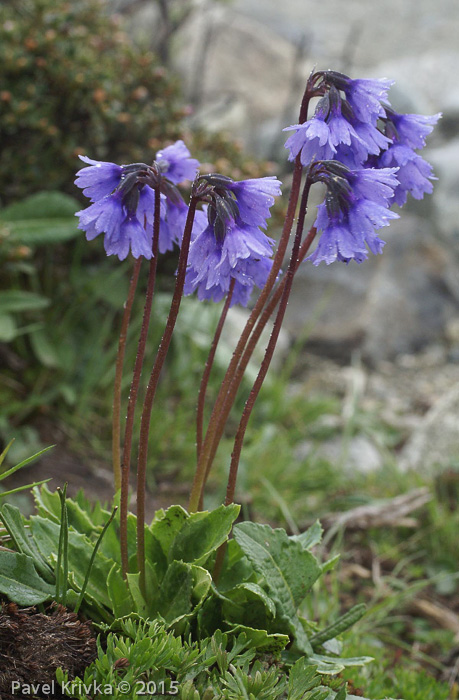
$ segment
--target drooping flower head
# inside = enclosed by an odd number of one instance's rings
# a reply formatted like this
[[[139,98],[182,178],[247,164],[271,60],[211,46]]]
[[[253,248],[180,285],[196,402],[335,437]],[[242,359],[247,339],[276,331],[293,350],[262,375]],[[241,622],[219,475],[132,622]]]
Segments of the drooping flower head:
[[[90,166],[77,171],[76,184],[93,203],[87,208],[76,213],[80,220],[78,228],[86,232],[87,239],[91,240],[100,234],[104,233],[104,245],[107,255],[116,255],[123,261],[130,252],[135,258],[143,256],[149,260],[152,256],[152,243],[155,206],[155,188],[159,187],[161,192],[159,251],[171,250],[180,240],[188,209],[175,185],[186,179],[194,178],[199,162],[192,157],[182,140],[158,152],[159,161],[149,165],[138,163],[120,166],[113,163],[92,160],[84,156],[79,157]]]
[[[377,120],[384,116],[387,92],[392,82],[385,80],[353,80],[342,74],[332,71],[323,71],[312,75],[312,84],[317,83],[311,96],[322,95],[316,107],[313,117],[301,124],[296,124],[283,130],[296,132],[286,141],[285,147],[289,149],[289,160],[294,160],[299,154],[302,165],[307,166],[314,160],[327,160],[339,158],[339,151],[350,152],[354,163],[362,165],[370,154],[377,154],[381,148],[388,144],[388,140],[376,127]]]
[[[426,137],[432,130],[440,115],[428,117],[414,114],[398,114],[393,111],[387,98],[387,92],[393,81],[385,80],[354,80],[345,75],[332,71],[313,73],[308,81],[307,92],[308,97],[320,97],[313,116],[303,123],[288,127],[283,131],[294,131],[285,144],[289,151],[289,161],[299,157],[302,164],[317,175],[327,186],[326,200],[319,208],[316,226],[322,232],[316,251],[308,258],[315,264],[337,260],[348,262],[352,259],[360,262],[367,257],[367,247],[374,253],[381,252],[383,244],[374,230],[388,224],[389,220],[398,216],[388,209],[393,204],[404,205],[408,193],[418,199],[432,191],[433,169],[414,149],[424,148]]]
[[[316,250],[307,258],[317,265],[321,262],[329,264],[337,260],[348,263],[353,260],[359,263],[368,257],[367,247],[373,254],[381,253],[384,243],[376,234],[375,229],[389,225],[390,221],[399,215],[389,209],[398,181],[396,177],[397,169],[373,169],[367,168],[352,170],[335,161],[316,163],[317,179],[327,185],[327,194],[324,202],[318,206],[318,215],[314,226],[322,232]]]
[[[232,303],[247,304],[250,294],[254,286],[262,287],[265,283],[272,265],[271,259],[274,240],[268,237],[261,229],[266,227],[266,220],[270,215],[270,209],[274,202],[274,197],[280,193],[280,183],[274,176],[236,182],[224,176],[214,174],[201,177],[201,181],[205,183],[204,193],[208,205],[207,212],[208,222],[206,227],[193,238],[190,248],[185,288],[185,294],[190,294],[196,290],[200,299],[220,300],[228,293],[232,279],[235,279]]]
[[[179,140],[173,144],[157,152],[155,160],[162,174],[171,182],[176,185],[181,183],[186,180],[193,180],[199,167],[199,162],[195,159],[191,158],[190,153],[183,141]]]
[[[405,204],[408,194],[419,200],[426,194],[432,193],[434,176],[432,166],[415,151],[424,147],[426,138],[442,115],[440,113],[430,116],[426,116],[414,114],[399,114],[389,108],[384,119],[384,130],[389,142],[388,147],[380,153],[379,157],[371,161],[375,167],[398,167],[397,177],[399,184],[395,191],[394,201],[401,207]]]

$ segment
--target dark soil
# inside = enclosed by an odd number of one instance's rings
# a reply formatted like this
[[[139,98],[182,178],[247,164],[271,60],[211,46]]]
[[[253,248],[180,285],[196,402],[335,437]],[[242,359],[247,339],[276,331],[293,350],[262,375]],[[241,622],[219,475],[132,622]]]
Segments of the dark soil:
[[[96,657],[96,643],[90,621],[83,622],[73,613],[60,606],[56,606],[49,614],[38,613],[34,608],[20,608],[14,603],[3,603],[0,615],[0,699],[5,700],[17,700],[22,696],[20,690],[12,695],[12,683],[16,681],[25,686],[55,684],[54,698],[65,697],[58,692],[55,673],[57,668],[61,667],[68,671],[70,680],[83,671]],[[38,690],[36,697],[49,697]]]
[[[1,486],[8,490],[46,479],[51,479],[47,486],[52,491],[68,483],[67,494],[73,498],[79,490],[83,490],[86,497],[94,502],[99,501],[103,504],[111,504],[114,496],[113,477],[109,458],[104,462],[97,454],[92,454],[89,445],[84,446],[85,454],[80,454],[73,448],[64,432],[57,425],[41,420],[34,424],[40,435],[41,442],[44,446],[55,445],[52,449],[34,462],[10,476]],[[172,504],[186,505],[189,495],[190,485],[175,482],[170,477],[158,481],[154,494],[147,489],[146,498],[146,515],[152,518],[157,509],[166,508]],[[131,472],[131,486],[133,493],[135,489],[135,475]],[[33,497],[30,493],[30,513],[33,509]],[[129,506],[131,511],[135,513],[135,500]]]

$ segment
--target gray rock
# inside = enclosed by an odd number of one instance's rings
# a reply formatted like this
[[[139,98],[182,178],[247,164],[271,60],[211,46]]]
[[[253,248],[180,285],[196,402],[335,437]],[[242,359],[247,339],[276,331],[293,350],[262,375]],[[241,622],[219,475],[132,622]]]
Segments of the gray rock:
[[[445,244],[449,249],[450,253],[459,257],[459,137],[442,146],[429,151],[429,159],[439,180],[435,184],[435,194],[433,199],[435,209],[433,216],[444,239]],[[459,275],[456,274],[453,281],[459,286]]]
[[[245,326],[250,312],[244,308],[235,306],[230,309],[223,329],[220,347],[220,354],[222,366],[227,366],[230,360],[235,346]],[[271,329],[268,326],[263,332],[253,354],[252,359],[247,368],[246,373],[248,378],[253,382],[257,375],[269,341]],[[291,341],[290,335],[286,329],[282,328],[277,342],[276,347],[271,363],[268,379],[276,369],[280,369],[289,349]]]
[[[400,466],[402,470],[415,469],[427,473],[433,473],[441,467],[447,467],[457,463],[459,459],[459,384],[456,384],[438,400],[425,416],[406,444],[400,458]]]
[[[201,11],[195,12],[177,37],[177,50],[174,60],[175,67],[183,77],[185,90],[188,97],[196,106],[190,121],[190,126],[203,126],[207,129],[228,129],[252,148],[260,143],[259,126],[272,119],[277,119],[277,129],[281,133],[281,113],[289,98],[289,76],[300,69],[295,63],[296,50],[294,46],[259,21],[250,19],[222,6],[204,5]]]
[[[372,257],[361,266],[336,264],[315,268],[309,263],[304,264],[298,276],[287,315],[287,327],[295,336],[309,335],[310,346],[339,359],[348,359],[351,351],[359,348],[372,363],[416,350],[443,339],[446,325],[457,312],[459,300],[459,136],[459,89],[456,77],[458,64],[459,7],[456,0],[385,0],[381,4],[360,0],[347,1],[345,14],[340,1],[306,3],[302,0],[234,0],[229,6],[204,0],[193,0],[194,11],[174,40],[173,64],[182,76],[187,96],[195,106],[189,124],[212,130],[225,129],[259,155],[278,158],[282,168],[286,164],[282,127],[296,122],[301,93],[308,74],[312,68],[341,70],[355,77],[389,77],[397,82],[390,95],[393,106],[401,111],[431,114],[443,110],[444,116],[431,138],[425,157],[432,162],[437,178],[434,195],[419,202],[408,200],[401,219],[379,233],[388,244],[382,256]],[[143,4],[137,15],[137,31],[154,36],[157,18],[150,2]]]
[[[316,347],[330,355],[347,357],[352,349],[360,348],[367,359],[373,362],[418,350],[443,335],[445,324],[457,314],[457,299],[445,280],[457,273],[447,249],[443,247],[428,220],[404,212],[403,219],[392,222],[390,227],[379,232],[387,243],[381,256],[371,256],[362,266],[352,263],[348,266],[336,262],[328,267],[323,264],[316,268],[306,261],[298,272],[287,313],[286,328],[296,335],[301,335],[301,329],[309,327],[308,341],[310,347]]]
[[[317,450],[316,454],[326,459],[336,466],[340,466],[347,472],[356,473],[371,473],[381,468],[383,464],[383,460],[381,454],[375,445],[366,437],[362,435],[358,435],[347,441],[340,437],[336,437],[321,443]]]
[[[377,3],[371,3],[366,0],[349,0],[343,10],[342,0],[328,0],[324,2],[305,2],[301,0],[234,0],[233,9],[262,22],[294,43],[300,33],[309,35],[311,43],[310,52],[318,67],[342,70],[352,67],[353,72],[377,65],[389,57],[399,60],[406,56],[422,57],[439,48],[456,50],[459,31],[459,10],[456,0],[439,0],[433,4],[431,0],[387,0]]]

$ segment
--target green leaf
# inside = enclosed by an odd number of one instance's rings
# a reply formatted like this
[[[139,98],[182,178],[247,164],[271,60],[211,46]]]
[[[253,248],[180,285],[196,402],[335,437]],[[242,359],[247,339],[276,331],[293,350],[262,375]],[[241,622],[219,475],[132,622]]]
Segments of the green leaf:
[[[321,685],[321,679],[314,667],[309,665],[308,661],[303,657],[298,660],[293,666],[290,671],[289,678],[289,692],[288,696],[289,700],[303,700],[306,693]]]
[[[55,446],[51,445],[41,450],[30,457],[22,461],[18,464],[6,471],[0,474],[0,481],[8,477],[17,471],[30,463],[34,460],[42,455],[47,452]],[[7,448],[9,448],[12,443],[10,442]]]
[[[55,522],[59,522],[61,508],[59,495],[56,491],[52,493],[47,486],[40,488],[34,488],[33,494],[34,496],[35,506],[37,514],[45,518],[49,518]]]
[[[56,244],[65,242],[72,239],[81,234],[77,227],[77,220],[65,218],[44,219],[25,221],[19,221],[8,223],[9,234],[8,241],[19,245],[36,246],[48,244]]]
[[[239,634],[244,633],[247,638],[249,648],[257,649],[260,653],[267,654],[277,654],[284,650],[286,646],[290,641],[288,635],[278,634],[269,634],[265,629],[256,629],[243,625],[237,624],[239,625],[232,625],[230,629],[230,634],[238,636]]]
[[[343,615],[334,623],[323,630],[313,635],[310,639],[313,648],[320,646],[325,642],[336,637],[356,623],[365,614],[366,608],[365,604],[357,604]]]
[[[334,569],[334,568],[340,559],[341,554],[336,554],[328,560],[322,564],[321,568],[322,574],[324,574]]]
[[[188,513],[181,506],[173,505],[165,511],[161,509],[156,512],[155,517],[150,527],[150,531],[159,542],[164,553],[167,557],[172,544],[177,534],[182,528],[184,523],[189,517]]]
[[[31,196],[25,200],[11,205],[0,211],[0,222],[5,224],[9,234],[8,241],[14,244],[19,244],[31,246],[43,244],[52,244],[66,241],[79,235],[75,214],[79,207],[79,203],[70,196],[57,192],[43,192]]]
[[[257,599],[261,601],[269,613],[274,617],[276,612],[276,607],[274,602],[259,585],[254,583],[249,582],[245,582],[235,587],[234,591],[243,591],[249,593],[248,599]]]
[[[200,606],[210,591],[212,584],[212,578],[209,572],[205,569],[196,565],[191,565],[191,572],[193,576],[193,580],[192,601],[196,606]]]
[[[221,628],[223,619],[222,612],[222,601],[216,596],[210,596],[206,598],[197,614],[197,625],[199,632],[199,636],[202,638],[211,636],[216,630]]]
[[[81,589],[79,599],[75,607],[74,612],[77,613],[85,595],[94,563],[95,563],[98,551],[106,533],[114,519],[119,506],[115,506],[108,520],[104,525],[101,532],[98,537],[93,549],[89,564],[86,572],[83,586]]]
[[[255,579],[256,575],[252,565],[247,558],[239,545],[235,539],[230,539],[228,543],[222,571],[218,583],[218,591],[224,593],[232,589],[239,584],[244,581]]]
[[[338,692],[335,697],[335,700],[346,700],[347,696],[346,684],[345,682]]]
[[[22,553],[0,551],[0,591],[12,601],[20,605],[26,606],[39,604],[52,599],[54,592],[54,587],[41,579],[35,570],[32,558]]]
[[[160,587],[156,601],[153,604],[156,611],[170,624],[179,618],[191,612],[192,608],[191,598],[194,584],[192,568],[189,564],[179,561],[173,561],[169,567]]]
[[[308,657],[308,662],[316,666],[319,673],[334,675],[339,673],[347,667],[362,666],[374,661],[374,657],[351,657],[347,658],[341,657],[334,657],[317,654],[313,654]]]
[[[0,291],[0,307],[2,311],[2,314],[15,312],[34,311],[40,310],[49,306],[50,300],[40,295],[28,291],[11,289]]]
[[[80,491],[74,499],[70,498],[66,499],[69,526],[90,538],[98,535],[110,516],[110,512],[102,508],[99,502],[92,504],[83,497]],[[34,495],[37,514],[58,523],[60,519],[61,506],[58,492],[51,492],[46,486],[40,489],[34,489]],[[108,558],[116,559],[119,553],[119,536],[111,527],[107,532],[101,544],[100,551]],[[113,541],[109,547],[104,546],[113,531]]]
[[[150,565],[154,571],[157,581],[161,581],[165,575],[168,565],[167,559],[158,540],[151,532],[149,528],[145,528],[145,551],[146,563]]]
[[[73,572],[77,586],[81,589],[84,583],[86,573],[88,569],[94,549],[94,543],[83,535],[70,530],[68,541],[68,554],[69,570]],[[37,516],[31,516],[30,521],[31,530],[39,550],[48,562],[54,563],[58,546],[60,525],[47,519]],[[88,584],[88,593],[101,605],[110,607],[111,603],[107,588],[107,580],[113,565],[113,560],[106,558],[102,553],[98,552],[92,568]]]
[[[18,551],[29,556],[32,560],[39,574],[50,584],[55,580],[51,569],[40,553],[33,539],[28,535],[24,525],[23,518],[18,508],[10,504],[5,503],[0,510],[1,518],[15,546]]]
[[[227,506],[221,506],[210,512],[201,512],[192,514],[184,523],[173,543],[169,552],[169,560],[178,560],[198,564],[204,564],[209,555],[225,542],[231,530],[232,525],[239,514],[240,506],[233,504]]]
[[[77,494],[76,500],[68,497],[66,501],[67,506],[69,526],[74,528],[78,532],[90,536],[99,532],[101,528],[110,516],[110,512],[102,509],[99,503],[93,505],[83,499]],[[59,495],[57,491],[51,492],[46,486],[40,489],[34,489],[34,495],[36,507],[38,515],[56,522],[60,520],[61,505]]]
[[[16,337],[17,333],[17,327],[16,323],[14,319],[11,315],[3,314],[3,312],[0,316],[0,342],[10,342]]]
[[[145,599],[141,591],[140,584],[140,573],[128,573],[126,576],[129,589],[129,594],[133,602],[133,606],[129,612],[136,612],[143,618],[147,618],[149,613]]]
[[[1,454],[0,455],[0,467],[3,463],[5,458],[14,442],[14,438],[10,440],[10,441],[3,450]],[[0,480],[2,478],[1,474],[0,476]]]
[[[37,486],[47,483],[51,481],[51,477],[48,479],[46,479],[21,486],[14,489],[9,490],[0,492],[0,498],[14,494],[26,490],[30,490]]]
[[[54,218],[69,217],[73,216],[80,207],[78,201],[71,196],[58,192],[43,191],[30,196],[24,200],[10,205],[2,209],[0,213],[0,218],[4,221],[9,222],[27,220],[33,220],[47,218]]]
[[[290,540],[295,541],[300,543],[304,549],[309,550],[316,545],[320,543],[321,539],[322,539],[323,529],[319,521],[317,521],[309,528],[303,533],[296,535],[290,537]]]
[[[266,629],[270,622],[275,617],[276,611],[276,607],[274,602],[258,584],[247,582],[238,585],[228,592],[226,592],[224,597],[217,593],[222,600],[222,615],[225,621],[234,624],[242,624],[251,628],[262,629]]]
[[[298,606],[322,572],[314,556],[302,547],[301,543],[290,540],[285,531],[281,529],[272,529],[267,525],[245,522],[234,527],[234,537],[256,570],[264,579],[270,595],[276,605],[277,616],[282,620],[293,635],[299,649],[306,654],[312,653],[312,649],[297,613]]]
[[[47,335],[43,329],[32,332],[29,336],[33,351],[37,359],[43,366],[52,369],[60,366],[60,361],[56,350],[51,343]]]

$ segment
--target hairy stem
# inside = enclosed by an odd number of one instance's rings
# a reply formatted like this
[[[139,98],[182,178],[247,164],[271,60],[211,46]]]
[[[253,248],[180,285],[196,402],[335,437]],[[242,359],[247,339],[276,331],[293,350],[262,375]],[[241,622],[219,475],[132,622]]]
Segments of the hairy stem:
[[[250,335],[275,283],[282,264],[293,224],[294,216],[300,190],[302,167],[299,158],[296,158],[289,203],[283,229],[279,244],[268,279],[246,323],[234,352],[220,389],[209,421],[209,425],[199,458],[190,498],[189,507],[190,512],[195,511],[199,505],[204,482],[210,468],[213,458],[215,441],[219,442],[221,414],[226,400],[227,393],[229,389],[242,353]]]
[[[284,276],[278,285],[274,293],[265,307],[250,337],[235,373],[222,410],[218,433],[214,442],[211,454],[211,458],[206,473],[201,498],[203,493],[214,457],[231,409],[240,386],[246,369],[261,335],[280,300],[288,277]],[[313,226],[302,244],[298,256],[297,269],[305,257],[316,235],[316,230]]]
[[[202,492],[205,481],[211,467],[216,449],[215,442],[218,445],[226,419],[221,418],[229,389],[243,351],[258,318],[274,286],[284,258],[293,224],[294,216],[299,197],[301,182],[302,166],[299,154],[295,160],[291,190],[283,229],[271,271],[266,283],[248,319],[237,345],[219,391],[209,422],[208,429],[200,452],[189,502],[190,513],[196,511],[202,499]],[[312,73],[306,85],[300,109],[299,124],[306,121],[310,99],[314,94],[314,81]]]
[[[151,315],[152,302],[155,286],[158,255],[160,224],[160,190],[159,185],[155,190],[155,205],[152,247],[152,257],[150,261],[149,271],[142,323],[128,401],[125,430],[121,476],[120,525],[120,541],[122,572],[125,577],[128,570],[128,561],[129,557],[127,535],[127,528],[130,464],[131,460],[134,419],[147,339]]]
[[[203,485],[207,471],[207,466],[212,453],[212,446],[217,433],[220,414],[228,390],[246,343],[255,324],[268,298],[280,270],[287,246],[292,226],[300,188],[302,167],[298,158],[295,163],[291,193],[286,217],[281,237],[270,274],[248,319],[234,352],[217,397],[211,416],[206,436],[203,443],[192,488],[189,505],[190,512],[196,511],[199,505]]]
[[[190,203],[181,246],[175,287],[169,314],[164,332],[159,346],[147,388],[142,412],[137,470],[137,558],[141,589],[145,592],[145,548],[144,541],[146,470],[148,451],[148,442],[152,407],[160,376],[168,351],[180,307],[185,279],[188,255],[197,201],[192,195]]]
[[[303,190],[294,242],[289,265],[286,274],[286,279],[270,339],[257,377],[247,400],[236,435],[232,456],[225,505],[233,503],[240,456],[247,426],[256,400],[270,365],[281,328],[293,282],[295,272],[298,266],[298,260],[304,223],[307,210],[307,205],[311,182],[308,176]]]
[[[112,456],[115,492],[119,490],[121,486],[121,398],[122,376],[126,345],[127,333],[141,265],[142,259],[140,256],[134,263],[132,275],[130,281],[127,298],[124,307],[118,346],[115,370],[114,392],[113,401],[112,436]]]
[[[280,300],[281,302],[270,339],[261,368],[245,406],[235,441],[229,475],[225,505],[228,505],[234,501],[235,488],[240,455],[246,428],[256,399],[269,367],[278,337],[291,289],[294,275],[309,249],[316,234],[315,226],[311,228],[306,239],[300,247],[302,233],[307,206],[307,200],[310,186],[307,182],[303,191],[302,206],[304,202],[304,211],[300,213],[292,254],[288,271],[264,311],[250,339],[238,368],[239,384],[249,360],[264,328]],[[213,582],[217,585],[222,570],[228,543],[224,542],[218,549],[212,574]],[[302,219],[303,226],[299,227]]]
[[[230,306],[236,278],[232,278],[227,296],[212,342],[208,357],[206,361],[204,370],[201,381],[197,403],[196,436],[197,458],[199,459],[202,446],[203,427],[205,400],[207,387],[217,348]]]

